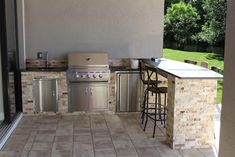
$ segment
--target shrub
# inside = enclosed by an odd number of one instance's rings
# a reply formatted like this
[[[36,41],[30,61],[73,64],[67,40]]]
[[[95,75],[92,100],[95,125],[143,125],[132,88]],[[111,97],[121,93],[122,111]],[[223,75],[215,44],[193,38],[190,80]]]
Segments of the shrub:
[[[192,39],[198,29],[197,21],[200,20],[200,16],[198,14],[196,9],[190,4],[186,4],[185,2],[181,1],[181,2],[174,4],[172,4],[170,8],[167,9],[167,12],[165,16],[164,23],[164,30],[165,28],[164,35],[164,40],[172,40],[178,43],[180,45],[178,46],[183,46],[192,42]]]
[[[203,24],[202,29],[202,33],[201,31],[198,35],[198,39],[201,41],[206,42],[210,45],[213,46],[222,44],[223,45],[225,37],[226,13],[227,5],[226,0],[204,0],[203,7],[203,8],[205,12],[205,17],[204,17],[206,22]]]

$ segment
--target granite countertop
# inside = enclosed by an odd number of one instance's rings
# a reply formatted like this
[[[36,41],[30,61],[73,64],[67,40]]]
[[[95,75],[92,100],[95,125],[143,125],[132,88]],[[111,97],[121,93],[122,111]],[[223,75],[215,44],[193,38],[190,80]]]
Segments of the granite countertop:
[[[21,69],[21,72],[66,72],[67,70],[67,68],[42,68],[44,69],[40,68],[31,68],[29,69]]]
[[[160,70],[164,71],[167,73],[182,79],[222,79],[223,77],[224,76],[220,74],[209,69],[195,65],[190,64],[176,61],[168,59],[162,58],[160,58],[153,61],[150,59],[143,59],[143,62],[148,65],[152,67],[157,68]]]
[[[22,69],[21,72],[66,72],[67,70],[67,68],[42,68],[44,69],[40,68],[31,68],[29,69]],[[139,71],[139,67],[138,69],[132,69],[131,67],[125,66],[110,66],[109,68],[111,72],[120,71]]]
[[[120,71],[139,71],[139,67],[138,69],[132,69],[131,67],[127,66],[109,66],[111,72]]]

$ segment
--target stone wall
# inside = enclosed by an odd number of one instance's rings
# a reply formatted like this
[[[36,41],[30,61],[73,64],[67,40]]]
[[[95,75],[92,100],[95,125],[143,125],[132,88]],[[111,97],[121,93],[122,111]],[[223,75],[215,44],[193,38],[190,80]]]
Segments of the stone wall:
[[[214,120],[215,116],[216,104],[217,80],[201,79],[179,79],[169,75],[168,78],[168,100],[167,127],[166,125],[167,133],[167,141],[173,149],[198,148],[205,148],[213,146],[214,142]]]
[[[109,89],[109,102],[108,100],[109,104],[109,111],[114,112],[112,113],[116,112],[116,94],[115,92],[116,88],[115,90],[116,77],[115,72],[111,72],[110,78]]]
[[[68,111],[68,92],[66,78],[66,72],[22,72],[21,77],[22,75],[22,93],[23,109],[23,113],[29,115],[36,114],[35,107],[35,101],[33,97],[33,79],[36,78],[57,78],[58,84],[58,112],[61,113],[67,113]],[[112,72],[110,76],[109,93],[109,112],[110,110],[113,114],[116,110],[116,103],[115,84],[115,72]]]
[[[36,78],[55,78],[57,79],[58,87],[58,112],[63,113],[69,112],[68,111],[68,94],[66,78],[66,72],[23,72],[21,73],[22,79],[22,93],[23,113],[26,114],[30,114],[28,115],[34,114],[36,113],[35,108],[35,101],[33,97],[33,79]]]

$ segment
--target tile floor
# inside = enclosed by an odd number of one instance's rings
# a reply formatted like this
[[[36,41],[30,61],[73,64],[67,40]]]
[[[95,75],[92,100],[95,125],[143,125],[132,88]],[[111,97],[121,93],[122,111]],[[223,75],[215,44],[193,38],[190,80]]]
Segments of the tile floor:
[[[146,132],[143,132],[142,127],[139,122],[139,114],[133,113],[130,114],[121,114],[115,115],[105,114],[83,114],[75,116],[27,116],[23,117],[18,126],[3,148],[0,152],[0,157],[214,157],[212,149],[201,149],[179,150],[171,150],[165,143],[165,129],[159,124],[156,133],[156,138],[152,138],[152,126],[150,121]]]

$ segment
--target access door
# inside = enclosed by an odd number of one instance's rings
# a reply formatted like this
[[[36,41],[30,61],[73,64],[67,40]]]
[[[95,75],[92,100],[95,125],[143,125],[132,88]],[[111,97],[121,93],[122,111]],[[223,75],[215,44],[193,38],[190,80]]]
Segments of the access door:
[[[70,84],[70,88],[69,95],[70,93],[69,102],[69,107],[68,105],[69,112],[78,111],[87,111],[89,110],[88,97],[88,89],[86,84],[84,83],[72,83]]]
[[[90,110],[103,110],[108,108],[108,84],[101,84],[97,83],[95,84],[91,84],[89,88],[89,104]]]

